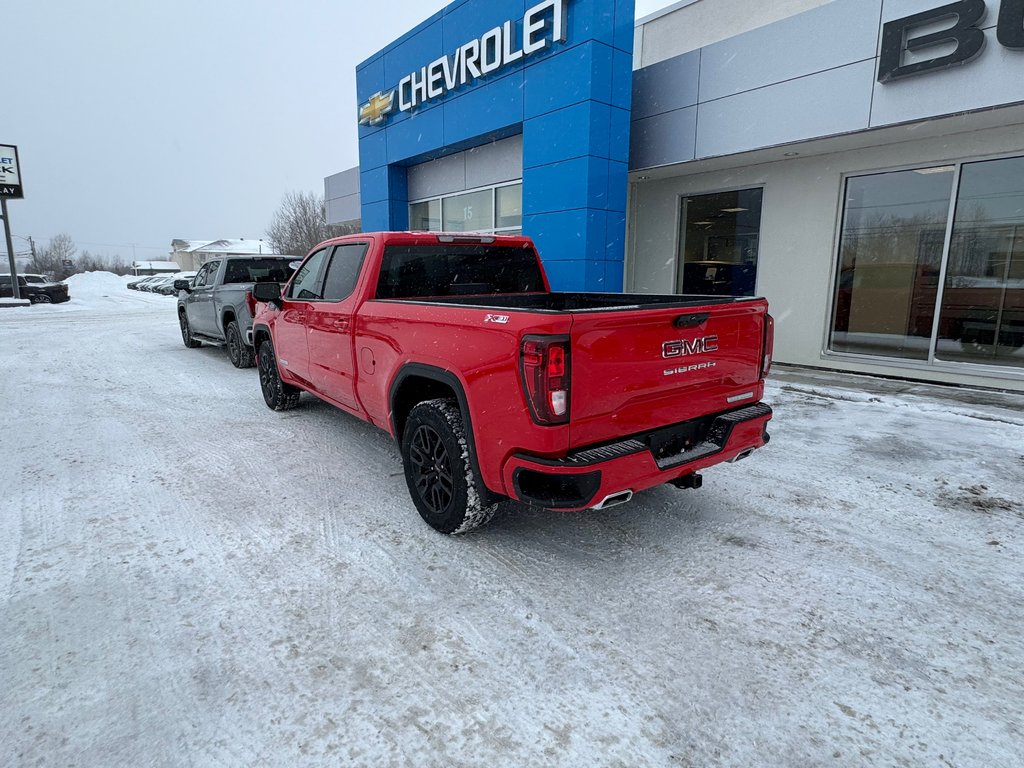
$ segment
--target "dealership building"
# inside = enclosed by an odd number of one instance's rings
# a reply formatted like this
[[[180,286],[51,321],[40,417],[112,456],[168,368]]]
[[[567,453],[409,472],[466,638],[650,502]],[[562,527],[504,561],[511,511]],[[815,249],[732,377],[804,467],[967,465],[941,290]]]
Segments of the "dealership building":
[[[360,166],[324,180],[330,222],[360,221],[364,230],[436,230],[527,234],[536,241],[554,290],[766,295],[777,321],[776,360],[797,365],[1024,391],[1024,0],[684,0],[637,22],[632,0],[457,0],[357,66]]]

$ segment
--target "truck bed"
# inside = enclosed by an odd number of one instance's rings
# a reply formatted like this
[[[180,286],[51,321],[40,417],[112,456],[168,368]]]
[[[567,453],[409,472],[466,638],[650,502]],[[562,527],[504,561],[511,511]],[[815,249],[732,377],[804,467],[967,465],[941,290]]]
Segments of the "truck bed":
[[[622,294],[573,292],[551,292],[547,293],[468,295],[378,300],[407,303],[428,304],[519,310],[548,313],[638,310],[646,308],[664,309],[733,304],[759,300],[753,297],[740,297],[692,295]]]

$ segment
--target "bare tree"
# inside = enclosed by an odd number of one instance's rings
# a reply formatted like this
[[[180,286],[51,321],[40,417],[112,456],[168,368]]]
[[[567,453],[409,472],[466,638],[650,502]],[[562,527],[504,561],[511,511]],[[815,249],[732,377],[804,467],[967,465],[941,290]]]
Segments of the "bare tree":
[[[48,244],[37,249],[36,254],[30,263],[27,271],[50,275],[57,280],[62,280],[78,270],[73,266],[69,267],[64,265],[64,261],[73,261],[77,249],[71,236],[65,233],[61,233],[50,240]]]
[[[303,257],[316,245],[324,240],[357,231],[354,227],[327,225],[323,198],[315,193],[308,192],[287,192],[266,233],[272,247],[278,253]]]

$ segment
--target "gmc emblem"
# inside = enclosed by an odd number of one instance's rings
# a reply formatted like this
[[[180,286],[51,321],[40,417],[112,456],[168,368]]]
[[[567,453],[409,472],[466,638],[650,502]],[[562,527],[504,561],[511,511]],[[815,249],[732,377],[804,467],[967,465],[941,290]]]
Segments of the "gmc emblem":
[[[687,340],[668,341],[663,344],[662,353],[664,358],[671,358],[702,354],[714,352],[718,350],[717,343],[718,339],[717,335],[713,335],[695,339],[691,341]]]

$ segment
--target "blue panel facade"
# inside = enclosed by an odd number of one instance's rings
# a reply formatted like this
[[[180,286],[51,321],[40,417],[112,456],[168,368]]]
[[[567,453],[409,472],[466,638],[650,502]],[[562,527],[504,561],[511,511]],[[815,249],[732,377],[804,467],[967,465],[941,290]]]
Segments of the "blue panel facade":
[[[516,134],[523,135],[523,232],[535,239],[555,290],[617,291],[622,290],[634,31],[634,0],[457,0],[357,67],[357,93],[360,109],[377,94],[393,97],[392,108],[377,125],[359,125],[363,229],[368,230],[400,230],[408,228],[407,167]],[[436,69],[435,85],[456,74],[460,62],[455,53],[472,41],[490,38],[512,53],[525,47],[525,18],[532,9],[541,9],[529,17],[546,25],[533,35],[547,38],[547,46],[506,64],[408,109],[414,89],[399,87],[403,79],[446,56],[447,64]],[[564,40],[554,39],[558,21],[551,11],[564,6]],[[496,44],[487,49],[493,63]]]

